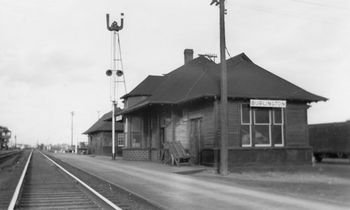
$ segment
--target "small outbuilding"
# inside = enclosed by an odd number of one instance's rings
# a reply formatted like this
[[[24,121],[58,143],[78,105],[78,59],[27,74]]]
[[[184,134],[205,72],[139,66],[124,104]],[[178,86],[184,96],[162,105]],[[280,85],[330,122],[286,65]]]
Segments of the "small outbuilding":
[[[82,134],[88,135],[88,143],[89,153],[99,155],[103,155],[112,156],[112,122],[108,120],[112,117],[112,111],[105,114],[97,121],[86,131]],[[115,147],[116,155],[121,156],[122,154],[122,149],[124,146],[124,130],[123,123],[119,122],[116,122],[115,127],[115,141],[116,139]],[[122,110],[116,110],[119,112]]]
[[[143,160],[164,161],[165,142],[178,141],[192,155],[191,160],[193,164],[209,165],[214,166],[219,163],[220,142],[220,66],[203,55],[193,59],[193,50],[186,49],[185,54],[185,64],[169,73],[162,76],[149,76],[124,97],[125,107],[121,113],[124,120],[126,137],[125,146],[123,150],[123,158],[129,160]],[[311,102],[326,101],[326,98],[311,93],[279,77],[257,65],[243,53],[227,60],[228,98],[228,166],[231,171],[235,167],[255,165],[265,165],[306,164],[311,163],[312,152],[308,138],[307,110]]]

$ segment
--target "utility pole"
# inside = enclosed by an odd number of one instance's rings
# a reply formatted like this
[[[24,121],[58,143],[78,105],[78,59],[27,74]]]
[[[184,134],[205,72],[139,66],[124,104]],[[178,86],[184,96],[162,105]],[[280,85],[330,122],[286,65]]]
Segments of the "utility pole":
[[[72,110],[71,115],[71,149],[73,149],[73,119],[74,113]]]
[[[78,138],[76,138],[75,152],[77,155],[78,153]]]
[[[220,96],[221,104],[220,120],[221,130],[220,159],[220,174],[224,175],[228,175],[228,148],[227,150],[228,142],[228,127],[227,96],[228,92],[227,83],[227,68],[225,52],[226,48],[225,33],[225,0],[212,0],[211,5],[215,4],[216,6],[219,5],[220,17],[220,57],[221,65],[220,63],[221,69],[221,92]]]

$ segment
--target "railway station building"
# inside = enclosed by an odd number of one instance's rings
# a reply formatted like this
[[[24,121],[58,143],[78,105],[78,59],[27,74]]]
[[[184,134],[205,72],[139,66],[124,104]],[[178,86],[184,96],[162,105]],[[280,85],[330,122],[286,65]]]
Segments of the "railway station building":
[[[105,114],[92,125],[88,130],[82,133],[88,135],[88,143],[89,153],[91,154],[111,156],[112,154],[112,122],[107,120],[112,117],[112,111]],[[123,123],[117,122],[115,125],[115,133],[116,143],[115,147],[116,155],[122,156],[122,149],[124,146],[124,128]],[[121,111],[119,108],[117,111]]]
[[[220,143],[220,66],[205,56],[199,56],[193,60],[193,50],[187,48],[184,53],[185,59],[185,64],[163,76],[149,76],[124,97],[125,107],[121,113],[123,117],[125,136],[125,147],[123,151],[123,158],[127,160],[141,160],[164,161],[164,143],[174,141],[180,142],[191,155],[192,164],[215,166],[219,163]],[[307,164],[311,163],[312,152],[308,138],[307,111],[311,102],[326,101],[326,98],[311,93],[279,77],[257,65],[243,53],[227,60],[228,98],[228,166],[230,170],[237,167],[260,165],[270,165]]]

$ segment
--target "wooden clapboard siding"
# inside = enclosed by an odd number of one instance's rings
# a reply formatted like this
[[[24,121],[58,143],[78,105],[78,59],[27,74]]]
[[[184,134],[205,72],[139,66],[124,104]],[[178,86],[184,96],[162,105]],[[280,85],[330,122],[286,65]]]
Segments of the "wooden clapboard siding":
[[[240,147],[240,105],[241,103],[237,101],[229,101],[228,108],[228,129],[229,133],[228,144],[229,147]]]
[[[240,131],[240,106],[241,102],[239,101],[230,101],[232,100],[228,101],[228,147],[233,148],[241,147],[240,146],[240,137],[239,139]],[[221,110],[219,101],[216,101],[215,104],[214,114],[215,118],[215,125],[216,127],[214,128],[215,138],[216,144],[215,142],[215,147],[219,147],[220,145],[220,137],[221,139],[220,130],[220,110]]]
[[[219,145],[220,139],[220,106],[219,100],[216,99],[213,103],[214,108],[213,106],[214,127],[213,133],[214,137],[214,148],[218,148],[220,144]]]
[[[286,146],[309,146],[308,137],[307,111],[308,106],[305,104],[296,104],[288,103],[287,106],[285,115],[286,119],[285,118],[286,138]]]
[[[182,145],[185,149],[189,149],[190,148],[188,128],[188,121],[187,116],[183,116],[177,120],[175,127],[175,141],[180,141]]]
[[[91,134],[89,135],[90,137],[89,147],[91,151],[94,154],[98,154],[99,156],[102,152],[102,146],[103,146],[102,144],[103,134],[102,132],[98,132],[98,133]]]
[[[197,118],[201,118],[201,148],[213,148],[215,144],[216,137],[215,124],[216,119],[214,111],[214,101],[210,100],[212,101],[206,101],[206,103],[196,103],[191,106],[188,113],[189,120]]]
[[[97,133],[89,134],[89,149],[92,154],[101,155],[111,155],[112,141],[111,142],[112,138],[111,132],[95,132]],[[118,153],[119,148],[116,145],[116,152]],[[119,132],[116,132],[115,135],[117,137]],[[105,149],[108,148],[107,150]]]

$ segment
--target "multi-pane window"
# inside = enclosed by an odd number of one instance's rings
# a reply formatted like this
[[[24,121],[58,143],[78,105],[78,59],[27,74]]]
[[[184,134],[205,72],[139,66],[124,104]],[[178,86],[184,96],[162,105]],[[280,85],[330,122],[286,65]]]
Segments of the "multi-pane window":
[[[116,144],[120,147],[124,147],[125,143],[125,134],[123,133],[118,133],[117,136],[117,143],[119,144]]]
[[[272,132],[272,142],[273,142],[275,146],[283,146],[284,144],[284,134],[283,136],[284,130],[284,126],[283,109],[273,109],[273,121],[271,126]]]
[[[258,146],[269,146],[271,145],[270,130],[270,110],[267,108],[255,108],[257,109],[253,109],[254,115],[254,135],[255,145]]]
[[[248,104],[242,104],[241,110],[241,127],[240,136],[242,144],[242,146],[246,147],[247,146],[252,146],[251,129],[251,112],[250,108]]]
[[[252,108],[247,104],[241,104],[241,124],[240,135],[242,147],[256,146],[257,147],[274,145],[275,146],[284,146],[284,128],[283,108]]]

